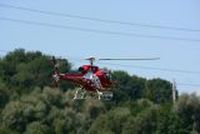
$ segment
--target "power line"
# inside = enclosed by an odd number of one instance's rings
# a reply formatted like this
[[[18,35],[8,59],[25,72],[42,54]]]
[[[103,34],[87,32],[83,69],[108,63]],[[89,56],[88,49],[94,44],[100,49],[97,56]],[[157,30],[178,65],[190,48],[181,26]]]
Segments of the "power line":
[[[0,52],[3,53],[7,53],[9,51],[1,49],[0,48]]]
[[[125,67],[129,67],[141,69],[150,70],[155,70],[167,72],[180,73],[194,74],[198,74],[199,76],[200,72],[194,71],[184,70],[176,69],[162,68],[151,67],[143,66],[129,65],[114,64],[108,63],[109,64],[105,63],[101,63],[101,64],[114,65]],[[183,83],[177,83],[177,85],[185,86],[194,87],[200,87],[200,84]]]
[[[166,36],[150,35],[145,34],[129,33],[124,32],[110,31],[96,29],[92,29],[88,28],[77,27],[62,25],[46,23],[33,21],[17,19],[2,17],[0,17],[0,20],[14,22],[26,24],[33,25],[48,27],[58,28],[63,29],[67,29],[77,31],[87,32],[94,33],[104,34],[111,35],[117,35],[128,36],[132,36],[144,38],[148,38],[161,39],[171,40],[184,41],[196,42],[200,42],[200,39],[190,38],[175,37],[171,36]]]
[[[184,83],[178,83],[178,85],[185,86],[196,87],[200,87],[200,84],[196,84]]]
[[[199,76],[200,72],[196,71],[192,71],[186,70],[176,69],[162,68],[152,67],[144,66],[130,65],[115,64],[113,63],[105,63],[101,62],[101,64],[110,65],[119,66],[124,67],[128,67],[141,69],[150,70],[155,70],[167,72],[181,73],[192,74],[198,74]]]
[[[180,27],[165,26],[161,25],[154,25],[138,23],[128,22],[123,21],[111,20],[99,18],[83,16],[70,14],[54,12],[50,11],[40,10],[31,8],[16,6],[5,4],[0,4],[0,7],[5,8],[10,8],[20,10],[31,12],[43,14],[54,16],[66,17],[70,18],[74,18],[79,19],[92,21],[99,22],[115,24],[125,25],[134,26],[142,27],[147,28],[162,29],[166,29],[175,31],[179,31],[196,32],[200,32],[200,29],[195,29]]]

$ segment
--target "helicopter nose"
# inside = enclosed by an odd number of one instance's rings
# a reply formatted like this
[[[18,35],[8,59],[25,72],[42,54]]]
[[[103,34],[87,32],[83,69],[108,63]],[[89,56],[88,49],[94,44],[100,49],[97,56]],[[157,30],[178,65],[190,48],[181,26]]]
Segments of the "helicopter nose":
[[[81,72],[85,70],[84,69],[83,67],[79,67],[79,69],[77,69]]]

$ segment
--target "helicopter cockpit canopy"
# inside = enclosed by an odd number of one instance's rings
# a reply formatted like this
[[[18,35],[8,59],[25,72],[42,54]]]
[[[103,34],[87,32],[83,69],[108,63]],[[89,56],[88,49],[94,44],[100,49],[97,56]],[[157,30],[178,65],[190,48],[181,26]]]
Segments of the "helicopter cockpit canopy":
[[[86,65],[84,65],[80,67],[79,68],[78,70],[82,73],[84,74],[88,72],[89,71],[93,71],[91,72],[95,73],[100,69],[96,66]]]

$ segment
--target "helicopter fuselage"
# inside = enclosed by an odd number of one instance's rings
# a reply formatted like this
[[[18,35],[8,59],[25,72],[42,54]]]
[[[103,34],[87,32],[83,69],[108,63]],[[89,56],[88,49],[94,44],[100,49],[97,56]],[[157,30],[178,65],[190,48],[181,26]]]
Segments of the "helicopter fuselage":
[[[74,74],[67,73],[61,74],[63,73],[57,73],[57,75],[55,77],[57,76],[59,80],[63,80],[70,81],[74,83],[79,85],[80,86],[84,89],[88,91],[96,91],[96,90],[100,91],[104,91],[108,89],[108,88],[112,86],[112,82],[110,78],[110,74],[106,71],[102,69],[100,69],[96,66],[86,65],[84,65],[79,68],[79,73],[72,73]]]

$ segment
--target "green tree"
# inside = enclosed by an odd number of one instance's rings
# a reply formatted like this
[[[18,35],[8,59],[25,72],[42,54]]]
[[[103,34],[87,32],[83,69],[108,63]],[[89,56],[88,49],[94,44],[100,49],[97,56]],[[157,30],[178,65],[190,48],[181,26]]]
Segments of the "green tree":
[[[46,125],[43,124],[39,122],[33,122],[31,123],[27,126],[26,131],[22,134],[53,134],[52,130]]]
[[[89,133],[95,133],[99,134],[104,133],[109,133],[118,134],[122,133],[123,128],[125,124],[125,123],[131,115],[131,113],[129,109],[124,107],[119,107],[114,109],[110,111],[109,112],[109,113],[105,115],[100,115],[95,122],[94,122],[89,130]]]
[[[114,71],[112,74],[113,79],[117,84],[117,88],[118,89],[114,90],[114,100],[116,103],[123,102],[129,100],[136,100],[142,98],[144,96],[144,92],[146,87],[145,82],[146,84],[146,79],[140,78],[136,76],[130,76],[127,72],[121,71]]]
[[[0,134],[19,134],[17,131],[13,130],[6,126],[0,123]]]
[[[131,113],[132,116],[129,116],[127,120],[124,125],[122,133],[125,134],[153,134],[156,132],[157,128],[157,124],[160,107],[154,104],[148,100],[144,99],[142,99],[130,105]]]
[[[5,87],[5,83],[4,85],[3,83],[0,78],[0,109],[4,108],[4,107],[7,103],[9,100],[9,95],[10,97],[9,93],[10,94],[6,86]]]
[[[190,95],[184,94],[185,95],[181,95],[176,105],[175,106],[175,111],[180,119],[181,123],[180,123],[182,128],[184,128],[185,132],[185,133],[189,133],[193,131],[193,132],[197,131],[196,132],[200,133],[200,98],[198,97],[194,94]]]
[[[36,87],[40,87],[42,88],[51,84],[52,80],[51,74],[52,76],[53,67],[51,64],[51,56],[44,55],[40,52],[39,51],[31,52],[27,52],[26,53],[24,49],[17,49],[14,51],[9,53],[4,57],[0,60],[0,77],[3,82],[10,88],[8,89],[12,89],[16,91],[20,94],[24,92],[28,93],[32,91],[32,89]],[[71,66],[69,62],[65,59],[58,59],[59,63],[60,63],[59,70],[62,72],[69,72],[71,68]],[[74,87],[70,84],[66,82],[61,82],[60,87],[62,90],[66,90],[70,87]]]
[[[174,112],[172,104],[165,104],[160,107],[160,111],[158,117],[158,124],[156,134],[164,134],[162,133],[169,134],[178,134],[182,133],[181,134],[185,133],[184,130],[185,129],[181,127],[181,123],[180,119],[177,115],[175,111]]]
[[[172,84],[169,82],[165,80],[159,79],[154,79],[147,81],[147,87],[145,93],[146,93],[146,97],[152,101],[156,103],[171,103],[172,101]]]

